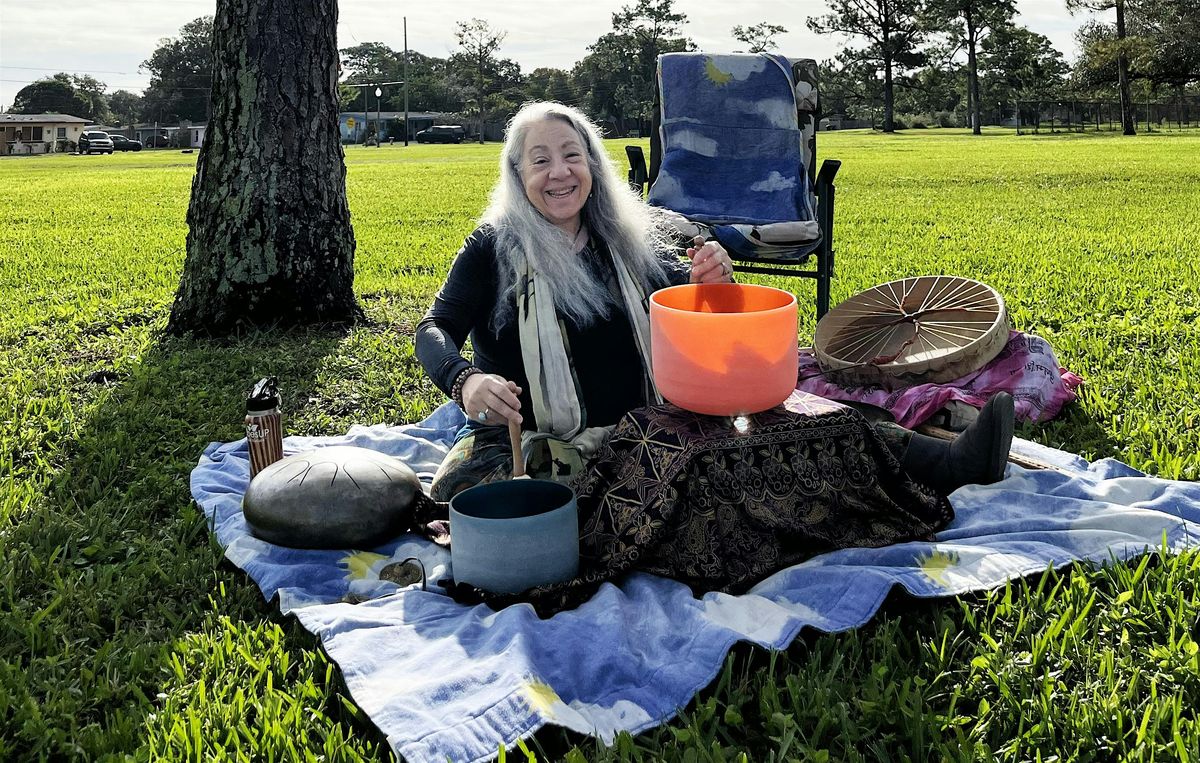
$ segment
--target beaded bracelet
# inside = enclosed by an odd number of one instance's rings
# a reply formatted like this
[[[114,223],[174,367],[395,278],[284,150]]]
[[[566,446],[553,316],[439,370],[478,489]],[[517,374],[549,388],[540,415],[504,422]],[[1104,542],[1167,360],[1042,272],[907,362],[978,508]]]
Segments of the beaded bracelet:
[[[451,397],[456,404],[461,408],[465,409],[464,403],[462,398],[465,381],[471,376],[478,373],[484,372],[476,366],[468,366],[456,376],[451,389]]]

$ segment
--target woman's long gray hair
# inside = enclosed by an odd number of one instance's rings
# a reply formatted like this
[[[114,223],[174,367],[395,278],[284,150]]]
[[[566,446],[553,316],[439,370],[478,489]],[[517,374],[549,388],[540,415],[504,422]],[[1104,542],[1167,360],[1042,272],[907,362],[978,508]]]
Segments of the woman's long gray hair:
[[[480,221],[495,228],[499,301],[491,322],[496,329],[510,318],[521,272],[526,260],[536,274],[539,287],[552,293],[556,310],[576,324],[586,326],[598,318],[607,317],[614,302],[605,283],[597,279],[582,258],[575,255],[570,236],[543,217],[527,197],[521,175],[524,159],[524,141],[531,126],[545,119],[560,119],[575,128],[585,149],[593,187],[581,214],[593,237],[603,239],[614,259],[620,259],[647,293],[666,283],[663,257],[672,247],[671,237],[658,214],[629,189],[602,146],[600,130],[580,110],[550,101],[525,104],[509,123],[500,161],[500,176]]]

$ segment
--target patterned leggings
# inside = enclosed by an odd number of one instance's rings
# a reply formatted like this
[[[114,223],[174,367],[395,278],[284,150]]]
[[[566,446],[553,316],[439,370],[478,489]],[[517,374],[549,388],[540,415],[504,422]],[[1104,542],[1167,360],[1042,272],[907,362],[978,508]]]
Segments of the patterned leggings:
[[[468,425],[458,433],[458,438],[436,473],[429,496],[435,501],[446,502],[463,490],[477,485],[510,478],[513,464],[507,427]],[[871,421],[872,427],[898,461],[902,462],[913,432],[889,421]]]

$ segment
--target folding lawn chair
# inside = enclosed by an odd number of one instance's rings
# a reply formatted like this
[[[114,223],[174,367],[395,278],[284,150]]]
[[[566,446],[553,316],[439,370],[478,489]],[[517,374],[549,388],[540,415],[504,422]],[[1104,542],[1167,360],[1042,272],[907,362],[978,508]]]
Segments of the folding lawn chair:
[[[697,235],[716,239],[730,252],[736,271],[813,278],[816,282],[816,318],[827,313],[834,259],[833,242],[834,179],[841,162],[826,159],[817,174],[815,166],[818,101],[815,60],[790,61],[782,56],[735,54],[670,53],[659,57],[649,170],[641,147],[627,146],[630,186],[641,192],[649,184],[648,202],[671,211],[670,219],[685,237]],[[803,267],[811,256],[816,259],[815,270]]]

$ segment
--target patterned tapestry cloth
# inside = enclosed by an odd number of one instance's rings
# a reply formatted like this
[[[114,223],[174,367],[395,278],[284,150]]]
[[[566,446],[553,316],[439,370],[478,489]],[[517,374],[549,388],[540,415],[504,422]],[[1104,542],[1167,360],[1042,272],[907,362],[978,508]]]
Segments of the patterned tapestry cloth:
[[[538,588],[517,596],[498,596],[456,586],[454,594],[461,601],[484,601],[498,608],[526,600],[543,616],[578,605],[592,596],[600,584],[635,570],[661,575],[691,585],[695,591],[739,592],[776,571],[823,552],[846,547],[875,547],[913,540],[929,540],[954,517],[948,500],[907,477],[892,451],[857,410],[797,391],[782,406],[738,420],[693,414],[668,404],[637,409],[625,415],[581,482],[576,484],[581,530],[580,575],[572,581]]]
[[[782,56],[673,53],[659,57],[662,161],[648,196],[649,203],[680,214],[676,227],[685,235],[714,235],[736,259],[799,260],[820,243],[820,230],[814,219],[812,189],[805,156],[811,156],[812,140],[801,128],[811,128],[816,96],[811,61],[792,63]],[[703,223],[701,230],[688,223]]]
[[[811,352],[801,350],[798,388],[813,394],[835,400],[867,403],[890,411],[901,426],[913,428],[925,422],[950,402],[960,401],[980,409],[995,392],[1006,391],[1013,395],[1018,420],[1044,422],[1056,417],[1063,407],[1077,398],[1076,390],[1083,382],[1082,378],[1060,365],[1049,343],[1038,336],[1010,330],[1009,341],[999,354],[979,370],[954,381],[937,384],[924,384],[890,390],[877,386],[844,387],[822,375],[819,363]]]
[[[370,550],[315,551],[280,548],[256,539],[248,531],[240,507],[250,477],[246,442],[209,446],[191,476],[191,490],[229,559],[318,638],[342,671],[353,699],[383,732],[396,754],[413,763],[486,760],[550,723],[609,741],[620,731],[637,733],[667,721],[719,673],[728,650],[737,640],[777,649],[786,647],[804,627],[833,633],[865,624],[895,586],[917,597],[937,597],[987,589],[1079,559],[1107,563],[1163,547],[1172,552],[1199,545],[1200,485],[1149,478],[1112,459],[1090,464],[1069,454],[1017,440],[1015,451],[1057,464],[1063,471],[1027,471],[1011,465],[1006,479],[994,485],[962,488],[951,496],[956,518],[931,541],[832,551],[780,571],[740,595],[718,593],[694,594],[687,585],[647,573],[634,573],[607,584],[580,607],[541,620],[529,604],[500,610],[458,604],[432,583],[426,591],[404,568],[407,557],[419,558],[431,582],[450,576],[450,551],[411,535]],[[419,425],[356,427],[343,437],[287,438],[286,453],[349,443],[401,457],[427,485],[465,418],[449,403]]]

